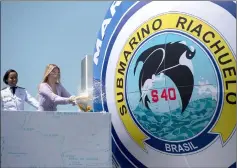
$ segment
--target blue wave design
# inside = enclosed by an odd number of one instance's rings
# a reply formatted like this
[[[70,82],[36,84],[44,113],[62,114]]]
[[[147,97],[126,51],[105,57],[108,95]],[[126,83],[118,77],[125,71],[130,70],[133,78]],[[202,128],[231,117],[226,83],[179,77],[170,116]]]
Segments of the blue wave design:
[[[211,98],[206,98],[191,102],[183,113],[181,113],[181,108],[164,113],[155,113],[150,110],[145,109],[142,104],[139,104],[133,113],[138,122],[145,130],[155,137],[165,140],[172,141],[179,141],[188,139],[193,137],[199,133],[208,125],[211,120],[216,108],[216,100],[212,100]]]

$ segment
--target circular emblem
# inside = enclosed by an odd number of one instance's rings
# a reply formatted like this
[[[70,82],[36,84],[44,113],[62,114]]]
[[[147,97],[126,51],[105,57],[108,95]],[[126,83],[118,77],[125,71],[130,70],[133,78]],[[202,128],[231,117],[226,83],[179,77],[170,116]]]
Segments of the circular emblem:
[[[97,72],[99,63],[101,73],[94,75],[95,83],[100,84],[95,95],[99,100],[94,101],[95,110],[103,110],[112,113],[114,158],[115,164],[122,166],[147,167],[190,167],[188,161],[193,167],[222,166],[228,167],[236,162],[236,152],[231,145],[236,141],[235,135],[236,121],[236,40],[232,33],[236,32],[235,18],[230,11],[224,5],[211,2],[184,2],[180,5],[173,2],[135,2],[130,5],[116,26],[111,18],[109,28],[114,29],[107,43],[101,43],[100,53],[94,56],[94,61],[102,54],[101,63],[95,62],[94,68]],[[223,12],[224,23],[219,23],[215,16],[207,16],[205,12],[211,9],[214,13]],[[221,153],[232,153],[233,157],[223,158]],[[203,11],[196,10],[191,6],[201,6]],[[111,7],[119,8],[121,4],[113,3]],[[223,24],[228,25],[231,30],[223,28]],[[173,10],[167,9],[170,5]],[[216,157],[209,158],[210,154]]]
[[[233,64],[228,64],[235,69],[235,59],[231,50],[227,44],[223,45],[224,40],[221,37],[213,28],[199,19],[182,13],[169,13],[157,16],[147,21],[138,28],[127,41],[120,55],[117,65],[115,83],[117,110],[124,125],[131,137],[139,146],[145,150],[145,143],[162,152],[174,154],[181,154],[190,153],[200,150],[205,147],[217,137],[214,133],[216,128],[214,127],[219,117],[222,108],[222,113],[228,113],[228,109],[223,109],[223,98],[225,99],[225,103],[230,105],[235,104],[235,90],[229,91],[225,90],[226,96],[223,96],[223,90],[221,72],[228,67],[222,67],[219,57],[224,54],[229,56],[229,58]],[[176,20],[167,25],[165,21]],[[217,45],[222,42],[223,47]],[[220,38],[213,40],[217,35]],[[192,26],[187,27],[192,21]],[[221,48],[226,50],[224,53]],[[226,77],[222,80],[228,80]],[[137,42],[140,41],[140,46]]]

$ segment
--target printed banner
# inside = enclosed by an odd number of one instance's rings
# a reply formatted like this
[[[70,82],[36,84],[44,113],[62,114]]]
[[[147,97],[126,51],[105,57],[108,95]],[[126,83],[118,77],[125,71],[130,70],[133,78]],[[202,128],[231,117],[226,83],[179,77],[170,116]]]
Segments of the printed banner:
[[[112,163],[111,136],[110,137],[111,129],[111,114],[107,113],[61,112],[37,112],[1,111],[1,167],[26,167],[24,168],[37,167],[53,168],[60,167],[92,167],[96,168],[103,167],[111,167]]]

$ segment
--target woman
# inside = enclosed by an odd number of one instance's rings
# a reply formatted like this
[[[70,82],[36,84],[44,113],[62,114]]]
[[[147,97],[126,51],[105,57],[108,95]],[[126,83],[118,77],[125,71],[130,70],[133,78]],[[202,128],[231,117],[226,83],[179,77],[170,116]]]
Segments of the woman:
[[[70,104],[75,105],[74,100],[75,96],[71,96],[65,88],[61,85],[60,80],[60,69],[57,65],[53,64],[48,64],[50,65],[47,65],[44,75],[42,83],[39,86],[39,111],[57,111],[57,105],[61,105]]]
[[[7,111],[23,111],[24,109],[24,102],[26,102],[28,103],[37,109],[38,109],[39,104],[37,100],[30,95],[26,90],[27,89],[17,86],[18,78],[18,74],[15,70],[11,69],[9,69],[5,74],[3,78],[3,82],[8,86],[1,90],[1,104],[2,110]]]

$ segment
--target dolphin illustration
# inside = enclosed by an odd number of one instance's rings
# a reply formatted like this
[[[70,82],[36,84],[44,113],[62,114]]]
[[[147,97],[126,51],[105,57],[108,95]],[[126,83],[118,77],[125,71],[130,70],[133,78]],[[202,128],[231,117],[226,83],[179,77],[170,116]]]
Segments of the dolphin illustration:
[[[147,86],[151,86],[151,80],[153,77],[162,73],[170,78],[174,82],[177,87],[181,97],[182,105],[182,113],[186,109],[192,94],[194,82],[193,72],[193,68],[191,60],[194,56],[196,52],[193,46],[188,47],[185,41],[178,41],[178,42],[156,45],[147,49],[141,54],[136,63],[134,70],[134,75],[139,62],[144,62],[140,73],[139,80],[139,89],[141,97],[140,99],[143,103],[147,109],[150,109],[148,105],[149,99],[147,95],[148,94],[144,95],[143,90],[146,89],[147,91]]]

